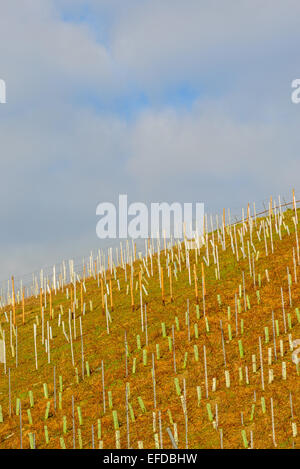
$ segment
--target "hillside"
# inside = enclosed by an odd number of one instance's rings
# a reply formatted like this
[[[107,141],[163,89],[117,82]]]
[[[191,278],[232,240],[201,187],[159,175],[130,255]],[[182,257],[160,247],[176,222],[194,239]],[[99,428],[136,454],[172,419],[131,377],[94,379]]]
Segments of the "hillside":
[[[26,448],[72,448],[75,440],[76,448],[130,448],[173,448],[166,428],[169,428],[179,448],[300,448],[299,423],[300,405],[299,366],[292,362],[293,341],[300,338],[300,293],[299,227],[293,209],[282,212],[275,208],[264,218],[248,216],[234,227],[219,220],[219,228],[209,233],[188,251],[185,243],[162,246],[160,253],[151,251],[143,260],[127,247],[118,256],[121,265],[100,269],[98,261],[75,275],[76,283],[64,285],[61,278],[55,287],[50,279],[48,290],[24,300],[24,316],[21,297],[1,309],[1,331],[5,338],[6,364],[0,364],[0,448],[15,448]],[[14,309],[17,330],[13,325]],[[35,355],[34,329],[36,332],[36,350]]]

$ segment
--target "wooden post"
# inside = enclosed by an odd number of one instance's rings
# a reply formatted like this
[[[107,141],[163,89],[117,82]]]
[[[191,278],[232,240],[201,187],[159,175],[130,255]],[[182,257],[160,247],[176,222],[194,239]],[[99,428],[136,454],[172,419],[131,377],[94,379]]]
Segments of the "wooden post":
[[[121,264],[122,269],[124,264],[123,260],[123,256],[122,243],[120,243],[120,250]]]
[[[170,278],[170,294],[171,302],[175,301],[173,299],[173,295],[172,280],[172,269],[170,266],[170,276],[169,274]]]
[[[42,317],[43,301],[42,290],[42,288],[40,288],[40,307],[41,319]]]
[[[22,316],[23,324],[25,324],[25,288],[23,288],[22,295]]]
[[[130,274],[130,286],[131,300],[131,304],[132,310],[133,312],[135,308],[134,304],[133,289],[132,281],[132,277]]]
[[[201,265],[202,269],[202,273],[203,289],[203,293],[205,297],[206,295],[206,290],[205,281],[204,266],[202,261]]]
[[[100,281],[101,285],[101,295],[102,307],[102,311],[104,315],[105,306],[104,301],[103,281],[103,278],[101,277]]]
[[[139,275],[139,285],[140,297],[142,293],[142,274],[140,270]]]
[[[15,327],[16,324],[16,316],[15,299],[15,293],[14,282],[14,278],[12,275],[12,297],[13,295],[12,301],[13,305],[12,303],[13,309],[13,321]]]
[[[141,318],[141,327],[143,333],[144,331],[144,327],[143,310],[143,305],[142,288],[142,273],[140,270],[139,275],[139,284],[140,300]]]
[[[296,206],[295,195],[295,191],[293,188],[293,203],[295,214],[295,219],[297,225],[298,223],[297,211]]]
[[[162,297],[162,301],[163,305],[165,305],[164,292],[164,283],[163,268],[161,268],[161,283]]]
[[[81,313],[83,313],[83,282],[81,282],[81,287],[80,291],[81,297],[80,296],[81,300]]]
[[[293,188],[293,204],[295,210],[295,191]]]
[[[113,303],[113,298],[112,285],[111,276],[110,279],[110,303],[111,309],[113,312],[114,308]]]
[[[196,270],[196,266],[194,263],[194,275],[195,289],[195,293],[196,301],[197,305],[199,303],[198,292],[197,276]]]
[[[52,292],[50,287],[49,299],[50,311],[50,320],[52,320]]]

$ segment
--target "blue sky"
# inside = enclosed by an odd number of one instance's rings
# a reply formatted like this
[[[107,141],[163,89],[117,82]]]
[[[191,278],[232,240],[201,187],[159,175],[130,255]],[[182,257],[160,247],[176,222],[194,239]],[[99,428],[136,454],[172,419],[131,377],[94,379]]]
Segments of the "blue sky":
[[[300,107],[291,103],[291,81],[300,76],[299,61],[300,2],[293,0],[280,1],[234,0],[46,0],[42,2],[10,0],[1,6],[0,27],[0,78],[5,79],[7,87],[7,104],[0,106],[1,186],[0,279],[22,275],[66,258],[78,258],[103,245],[96,237],[96,205],[102,201],[116,201],[120,193],[128,194],[129,201],[155,202],[159,201],[204,202],[208,212],[215,213],[230,206],[235,214],[251,200],[259,205],[271,195],[288,197],[293,187],[299,192],[299,139]]]

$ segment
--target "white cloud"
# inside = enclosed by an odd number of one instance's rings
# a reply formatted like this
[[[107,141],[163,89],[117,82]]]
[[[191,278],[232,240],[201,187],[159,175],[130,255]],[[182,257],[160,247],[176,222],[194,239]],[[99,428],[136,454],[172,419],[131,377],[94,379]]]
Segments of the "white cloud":
[[[117,82],[115,78],[113,61],[105,47],[96,41],[89,27],[84,24],[74,24],[62,21],[51,0],[46,0],[42,3],[30,0],[22,2],[12,0],[1,6],[0,27],[0,70],[7,82],[9,101],[11,105],[31,104],[31,106],[43,106],[44,102],[56,97],[66,100],[78,89],[88,93],[91,88],[96,95],[105,97],[113,88],[116,92]]]
[[[299,1],[274,2],[246,1],[188,1],[52,0],[11,0],[1,5],[0,28],[0,75],[7,83],[7,104],[0,107],[1,219],[0,278],[29,271],[72,255],[76,257],[97,245],[95,208],[100,201],[116,200],[119,193],[128,193],[130,200],[202,200],[215,209],[221,206],[237,205],[297,185],[299,136],[299,109],[290,102],[290,83],[297,66],[294,54],[300,11]],[[99,42],[95,28],[84,22],[63,21],[59,9],[63,5],[71,10],[87,3],[93,8],[95,24],[104,12],[109,20],[107,44]],[[194,84],[200,96],[194,105],[180,108],[164,101],[164,92],[184,81]],[[130,119],[125,117],[134,85],[149,97],[149,104]],[[124,107],[115,105],[121,97]]]
[[[169,109],[161,112],[146,112],[141,116],[132,132],[132,156],[128,163],[130,172],[135,175],[145,193],[165,194],[165,186],[174,196],[183,197],[189,190],[189,180],[193,182],[192,189],[196,196],[206,196],[201,189],[210,180],[214,188],[207,201],[213,206],[217,206],[221,191],[218,187],[218,181],[223,179],[222,186],[226,203],[234,203],[236,198],[235,187],[241,182],[254,181],[260,188],[259,192],[267,194],[273,190],[281,191],[284,187],[288,188],[293,184],[298,184],[295,170],[300,171],[300,162],[297,157],[300,140],[297,130],[299,119],[289,126],[283,127],[280,123],[240,122],[227,110],[212,102],[203,106],[197,103],[192,111],[184,113]],[[198,195],[194,180],[197,176],[199,190]],[[249,196],[255,198],[255,187]],[[293,171],[289,170],[292,162]]]
[[[116,19],[113,34],[112,49],[115,58],[131,70],[149,89],[156,88],[175,81],[188,79],[194,82],[203,76],[215,73],[220,66],[229,68],[238,62],[240,66],[246,67],[266,56],[270,47],[275,44],[278,49],[288,39],[298,37],[300,9],[298,0],[277,1],[269,0],[262,2],[258,0],[228,0],[224,3],[217,0],[186,0],[150,0],[152,1],[133,2],[134,8],[129,8]]]

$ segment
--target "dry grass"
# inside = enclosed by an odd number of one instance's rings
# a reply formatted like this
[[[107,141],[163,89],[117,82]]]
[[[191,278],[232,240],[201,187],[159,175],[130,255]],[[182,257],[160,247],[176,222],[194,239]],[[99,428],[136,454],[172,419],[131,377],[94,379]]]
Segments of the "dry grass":
[[[297,264],[298,283],[295,283],[292,252],[295,242],[291,211],[286,211],[284,218],[290,230],[290,236],[283,227],[281,241],[273,228],[274,254],[271,253],[270,238],[267,238],[269,255],[265,255],[264,240],[259,241],[254,230],[253,242],[260,255],[255,263],[256,287],[249,273],[248,256],[238,262],[232,252],[228,232],[226,236],[226,251],[219,244],[220,280],[216,280],[213,258],[210,251],[210,267],[205,267],[206,287],[206,312],[210,331],[206,330],[200,294],[200,318],[197,318],[192,268],[192,281],[191,286],[184,261],[177,280],[173,277],[174,302],[170,302],[167,272],[164,268],[166,303],[162,305],[156,257],[154,261],[154,276],[149,278],[144,269],[145,287],[150,295],[142,295],[147,304],[148,332],[148,348],[145,344],[145,335],[141,330],[141,316],[139,304],[139,291],[134,289],[136,309],[132,311],[123,269],[117,268],[117,277],[120,281],[120,293],[113,276],[114,311],[110,311],[112,319],[109,336],[106,329],[106,319],[101,306],[101,291],[93,277],[86,280],[87,291],[84,295],[86,314],[82,316],[83,328],[84,355],[89,364],[91,375],[81,378],[81,343],[79,331],[79,309],[75,310],[77,337],[74,341],[74,356],[79,375],[78,384],[72,364],[70,345],[66,340],[58,323],[59,305],[63,305],[66,330],[68,335],[68,310],[71,301],[66,299],[66,289],[53,294],[54,318],[51,322],[53,337],[51,344],[51,364],[47,363],[47,355],[41,341],[41,328],[39,298],[26,299],[26,324],[22,325],[20,304],[17,308],[18,343],[18,368],[9,346],[9,325],[1,312],[1,325],[5,331],[7,350],[7,367],[11,374],[12,417],[9,417],[8,374],[4,375],[3,364],[0,373],[0,400],[4,421],[0,425],[0,448],[20,448],[19,418],[16,414],[16,398],[22,399],[23,447],[29,448],[29,433],[35,433],[36,448],[60,448],[60,437],[63,437],[67,448],[73,448],[72,417],[72,395],[75,403],[76,447],[79,447],[77,428],[81,429],[83,448],[92,448],[92,424],[95,432],[95,447],[98,447],[97,421],[101,418],[103,448],[116,448],[116,443],[112,412],[108,405],[108,396],[106,391],[106,413],[103,412],[101,361],[105,363],[105,389],[112,392],[113,410],[117,410],[120,427],[121,448],[127,448],[125,398],[125,382],[130,383],[130,400],[135,416],[135,422],[130,420],[130,446],[136,449],[140,440],[145,448],[155,448],[153,420],[152,352],[155,356],[156,391],[157,409],[161,411],[164,449],[172,447],[165,427],[173,428],[166,411],[171,410],[173,421],[177,424],[180,449],[185,447],[185,420],[180,397],[175,393],[174,376],[178,377],[182,391],[185,378],[187,404],[189,448],[220,448],[220,429],[223,429],[223,448],[244,448],[241,431],[245,430],[249,444],[252,430],[254,448],[273,448],[270,399],[273,398],[277,448],[300,447],[299,435],[293,438],[292,421],[299,425],[300,394],[299,389],[299,375],[291,358],[289,333],[293,340],[300,338],[300,326],[294,309],[299,305],[299,290],[300,272]],[[244,310],[243,293],[241,299],[241,311],[238,315],[238,337],[235,328],[235,293],[239,294],[243,270],[245,274],[245,288],[252,308]],[[268,365],[268,348],[273,347],[272,310],[279,324],[279,335],[276,339],[277,360]],[[169,350],[168,339],[162,337],[161,322],[165,322],[168,336],[172,336],[172,324],[175,328],[176,376],[173,367],[173,352]],[[280,291],[282,285],[284,293],[286,314],[291,314],[292,328],[284,332]],[[39,316],[38,337],[38,371],[35,370],[33,326]],[[262,392],[259,354],[259,336],[263,345],[265,388]],[[218,404],[218,430],[208,418],[206,403],[210,403],[215,419],[215,405]],[[203,351],[206,345],[209,395],[206,399]],[[27,411],[30,407],[28,390],[33,392],[35,405],[31,409],[33,424],[29,424]],[[190,325],[191,339],[189,343],[185,313],[188,298],[190,305]],[[227,364],[225,368],[221,340],[220,319],[223,323]],[[55,412],[53,390],[53,366],[56,365],[57,407]],[[125,376],[125,358],[124,335],[126,330],[128,343],[128,377]],[[62,409],[58,409],[59,375],[63,378]],[[287,265],[293,278],[291,287],[292,307],[289,306]],[[229,370],[231,383],[230,389],[225,386],[225,369]],[[142,396],[147,412],[142,414],[137,397]],[[197,272],[201,292],[201,262],[198,255]],[[264,327],[269,327],[270,342],[265,344]],[[274,381],[268,385],[269,367],[274,370]],[[256,354],[257,372],[252,371],[252,354]],[[282,379],[282,362],[286,362],[287,380]],[[238,343],[241,338],[245,357],[240,358]],[[291,416],[289,392],[292,392],[294,420]],[[198,404],[196,385],[201,386],[202,398]],[[138,278],[140,262],[136,261],[134,283]],[[44,398],[43,383],[48,384],[49,398]],[[81,407],[83,423],[79,425],[77,405]],[[67,417],[67,433],[63,435],[63,416]],[[49,443],[45,444],[44,425],[48,427]],[[50,401],[49,419],[44,419],[46,405]],[[143,366],[143,352],[147,349],[148,364]],[[142,350],[137,349],[137,334],[141,336]],[[195,360],[194,345],[198,345],[199,361]],[[265,397],[266,413],[262,412],[261,397]],[[284,344],[284,355],[280,355],[279,340]],[[216,392],[212,391],[212,378],[217,380]],[[248,366],[249,384],[245,380],[245,366]],[[199,337],[195,339],[194,324],[198,325]],[[136,358],[136,374],[132,373],[133,358]],[[156,343],[160,348],[160,359],[156,359]],[[161,263],[164,267],[167,259],[162,251]],[[228,323],[232,329],[232,341],[228,336]],[[248,231],[245,235],[246,253],[249,236]],[[192,267],[196,259],[192,252],[190,262]],[[175,317],[178,317],[180,329],[176,330]],[[184,369],[184,356],[188,352],[187,365]],[[266,279],[265,268],[269,271],[270,283]],[[261,288],[258,287],[258,274],[261,274]],[[45,316],[49,320],[49,300]],[[243,380],[239,380],[239,367],[243,373]],[[93,311],[89,307],[89,300],[93,300]],[[231,309],[231,319],[228,318],[228,305]],[[241,319],[245,330],[241,336]],[[260,293],[260,305],[257,299],[257,289]],[[255,407],[253,419],[251,415],[253,403]],[[218,293],[221,297],[221,306],[217,299]],[[205,252],[201,247],[201,260]],[[78,282],[77,289],[78,297],[80,290]],[[240,420],[243,412],[243,426]]]

